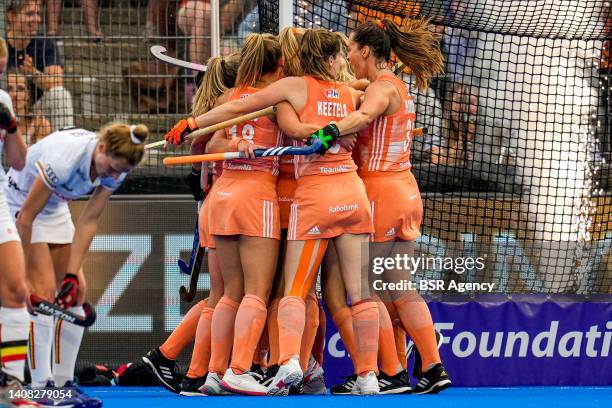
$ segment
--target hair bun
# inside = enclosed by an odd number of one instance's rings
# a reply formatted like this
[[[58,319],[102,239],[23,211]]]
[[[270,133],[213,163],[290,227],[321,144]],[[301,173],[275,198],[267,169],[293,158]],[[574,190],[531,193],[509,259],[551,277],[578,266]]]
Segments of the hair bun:
[[[133,133],[135,137],[139,139],[141,143],[145,141],[147,138],[149,134],[149,130],[147,126],[143,124],[137,124],[133,129]]]

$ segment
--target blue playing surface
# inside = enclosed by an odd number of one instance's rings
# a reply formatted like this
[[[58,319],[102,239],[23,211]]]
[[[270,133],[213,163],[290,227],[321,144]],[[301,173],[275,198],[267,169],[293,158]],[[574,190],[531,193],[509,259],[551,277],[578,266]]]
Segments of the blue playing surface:
[[[469,408],[480,407],[501,408],[506,407],[519,408],[538,407],[536,408],[558,407],[585,408],[598,407],[607,408],[612,407],[612,387],[525,387],[503,388],[451,388],[438,395],[407,395],[360,397],[346,396],[330,396],[252,397],[231,396],[223,397],[183,397],[170,393],[160,387],[106,387],[102,388],[85,388],[88,394],[102,399],[105,408],[126,407],[140,408],[179,407],[191,408],[200,406],[209,408],[220,407],[247,407],[260,403],[266,407],[299,408],[321,408],[346,406],[352,408],[371,408],[375,406],[387,407],[400,403],[398,407],[431,408]]]

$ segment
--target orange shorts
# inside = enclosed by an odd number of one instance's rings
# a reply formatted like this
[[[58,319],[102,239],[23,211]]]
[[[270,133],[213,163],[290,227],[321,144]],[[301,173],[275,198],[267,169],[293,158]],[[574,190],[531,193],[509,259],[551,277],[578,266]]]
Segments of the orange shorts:
[[[291,177],[279,176],[277,184],[278,199],[280,214],[280,223],[281,229],[287,229],[289,224],[289,218],[291,205],[294,201],[294,197],[297,186],[297,182],[292,173]]]
[[[215,249],[216,247],[214,239],[210,233],[210,229],[208,227],[208,221],[210,208],[209,203],[210,201],[208,196],[204,201],[199,213],[198,223],[200,242],[200,247],[206,247],[211,249]]]
[[[420,236],[420,230],[423,214],[423,205],[416,179],[410,171],[400,172],[359,172],[363,179],[370,204],[375,230],[371,237],[371,242],[384,242],[397,239],[406,240],[413,240]]]
[[[239,171],[225,169],[215,184],[209,196],[209,214],[208,223],[210,235],[244,235],[258,237],[280,239],[279,207],[276,186],[276,177],[268,173],[257,171]]]
[[[288,236],[288,240],[304,240],[336,237],[346,233],[355,234],[371,233],[374,231],[371,218],[370,208],[363,181],[358,177],[356,171],[323,176],[305,176],[298,179],[294,201],[291,208]]]

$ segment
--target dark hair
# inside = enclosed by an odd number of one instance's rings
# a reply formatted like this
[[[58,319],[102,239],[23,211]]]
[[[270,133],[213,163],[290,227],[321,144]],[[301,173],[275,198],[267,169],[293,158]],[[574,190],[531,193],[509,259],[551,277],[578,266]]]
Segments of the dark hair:
[[[439,43],[439,36],[434,35],[428,28],[429,20],[421,19],[405,19],[401,26],[389,19],[375,21],[369,20],[359,25],[353,33],[352,39],[362,47],[368,45],[374,57],[389,63],[392,51],[413,73],[417,87],[422,90],[427,88],[429,80],[434,76],[443,72],[444,62]]]
[[[41,1],[39,0],[9,0],[5,10],[8,12],[15,13],[19,13],[27,4],[31,3],[35,3],[40,6]]]
[[[319,79],[332,82],[335,81],[335,75],[332,71],[327,61],[329,57],[335,57],[341,50],[340,42],[338,36],[334,33],[324,29],[312,29],[306,31],[302,38],[300,46],[300,59],[302,66],[302,71],[304,75],[309,75]]]

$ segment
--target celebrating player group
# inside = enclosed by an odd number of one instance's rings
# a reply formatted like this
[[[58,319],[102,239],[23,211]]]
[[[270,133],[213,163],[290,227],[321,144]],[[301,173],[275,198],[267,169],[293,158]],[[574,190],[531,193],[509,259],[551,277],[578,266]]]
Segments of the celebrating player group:
[[[210,59],[189,118],[181,120],[165,135],[166,144],[179,145],[190,140],[192,154],[239,152],[239,157],[209,164],[194,161],[189,179],[195,199],[202,202],[198,217],[199,246],[206,249],[211,286],[208,298],[194,305],[165,342],[142,358],[162,385],[173,392],[189,396],[239,394],[253,395],[326,394],[322,365],[326,325],[322,302],[338,329],[355,368],[344,383],[331,387],[332,394],[438,393],[452,384],[437,353],[441,335],[436,333],[428,307],[416,291],[395,291],[384,297],[375,294],[367,279],[368,257],[412,254],[424,210],[409,158],[416,110],[407,86],[392,70],[392,55],[410,70],[418,88],[425,88],[430,78],[442,72],[443,61],[438,42],[423,20],[412,20],[401,26],[387,19],[361,23],[348,37],[326,30],[285,28],[278,36],[251,33],[239,53]],[[5,145],[10,171],[0,176],[4,188],[0,189],[0,348],[2,359],[1,386],[20,388],[27,353],[33,387],[72,386],[75,365],[84,325],[45,314],[31,298],[64,308],[70,315],[84,318],[92,311],[85,307],[86,283],[81,267],[107,200],[143,157],[148,130],[144,125],[110,124],[95,133],[81,129],[59,130],[27,150],[18,129],[9,99],[0,94],[0,150]],[[192,132],[275,105],[274,113],[193,138]],[[183,348],[193,341],[194,347],[188,372],[179,383],[174,363]],[[308,155],[261,156],[261,149],[278,153],[285,147],[312,146],[316,153]],[[416,348],[415,383],[411,385],[406,362],[406,333]],[[61,400],[64,405],[94,408],[102,402],[79,391],[72,399]],[[68,202],[94,191],[74,227]],[[58,401],[23,401],[20,406],[58,406]],[[385,272],[389,281],[406,278],[393,270]],[[322,303],[314,285],[320,272]]]

